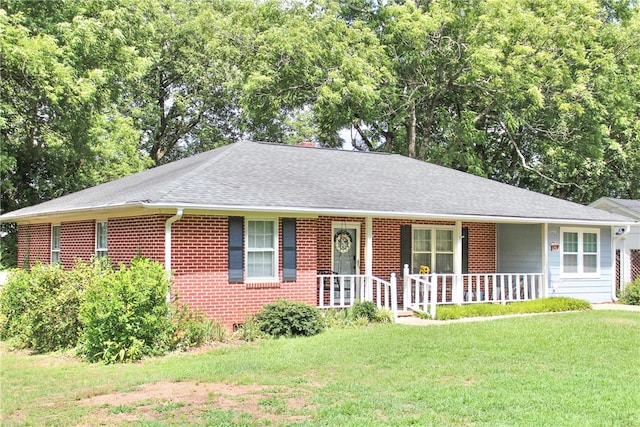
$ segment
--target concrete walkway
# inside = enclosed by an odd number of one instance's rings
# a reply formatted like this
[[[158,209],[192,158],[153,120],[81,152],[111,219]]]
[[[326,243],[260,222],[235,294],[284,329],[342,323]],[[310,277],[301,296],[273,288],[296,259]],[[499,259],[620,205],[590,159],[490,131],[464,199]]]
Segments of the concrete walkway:
[[[504,315],[494,316],[470,317],[452,320],[439,320],[421,319],[413,316],[403,317],[399,317],[396,323],[398,324],[415,326],[438,325],[443,325],[455,323],[463,323],[485,321],[508,318],[519,317],[527,317],[548,314],[553,314],[551,313],[525,313],[521,314]],[[607,310],[630,311],[640,312],[640,306],[636,306],[613,303],[607,303],[603,304],[592,304],[592,310]]]

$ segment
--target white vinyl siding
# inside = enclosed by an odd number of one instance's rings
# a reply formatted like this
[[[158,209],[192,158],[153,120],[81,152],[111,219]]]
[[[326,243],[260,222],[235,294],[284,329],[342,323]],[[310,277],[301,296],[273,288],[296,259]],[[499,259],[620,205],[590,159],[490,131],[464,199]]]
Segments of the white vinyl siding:
[[[96,223],[96,257],[102,257],[107,256],[108,252],[107,232],[108,230],[107,225],[107,221],[100,221]]]
[[[599,267],[599,260],[600,258],[599,245],[600,238],[598,229],[585,229],[561,228],[561,274],[566,277],[596,277],[600,274]]]
[[[56,264],[60,262],[60,248],[61,244],[60,233],[60,225],[52,225],[51,232],[51,264]]]
[[[246,272],[248,280],[277,280],[276,276],[278,263],[277,258],[277,231],[276,220],[247,220],[246,235],[246,259],[247,261]]]

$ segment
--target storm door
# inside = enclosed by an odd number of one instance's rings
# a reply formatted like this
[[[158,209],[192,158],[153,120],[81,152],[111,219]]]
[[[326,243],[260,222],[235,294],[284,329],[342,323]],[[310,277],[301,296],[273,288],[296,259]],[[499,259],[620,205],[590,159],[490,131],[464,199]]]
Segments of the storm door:
[[[334,272],[339,275],[354,275],[358,273],[359,263],[359,243],[358,239],[360,228],[360,223],[334,223],[333,228],[332,251],[332,268]],[[344,277],[339,279],[344,281],[344,300],[347,301],[351,298],[351,293],[355,284],[355,277]],[[337,301],[340,297],[340,287],[334,290],[334,297]]]

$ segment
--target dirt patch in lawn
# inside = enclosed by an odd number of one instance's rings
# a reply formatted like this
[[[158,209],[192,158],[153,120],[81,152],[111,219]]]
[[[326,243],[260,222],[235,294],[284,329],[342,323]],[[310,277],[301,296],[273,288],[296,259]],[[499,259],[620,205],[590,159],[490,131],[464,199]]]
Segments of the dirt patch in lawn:
[[[157,420],[195,422],[206,416],[207,412],[223,411],[233,420],[234,418],[246,420],[248,416],[252,422],[274,424],[310,420],[310,412],[314,409],[308,402],[308,392],[298,389],[294,390],[285,387],[256,385],[234,385],[223,383],[205,383],[186,381],[184,382],[161,382],[140,386],[138,390],[99,395],[83,399],[78,402],[82,406],[96,407],[85,419],[83,425],[109,425],[147,420]]]

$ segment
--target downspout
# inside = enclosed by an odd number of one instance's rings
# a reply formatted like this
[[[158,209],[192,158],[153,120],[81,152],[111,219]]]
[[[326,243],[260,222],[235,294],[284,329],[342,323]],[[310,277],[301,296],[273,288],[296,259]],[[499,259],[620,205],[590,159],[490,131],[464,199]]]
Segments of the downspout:
[[[172,224],[181,219],[183,215],[183,208],[178,208],[176,214],[168,219],[165,223],[165,259],[164,261],[165,271],[168,279],[171,280],[171,273],[172,269],[171,264],[172,257],[171,253],[172,245]],[[167,294],[167,302],[170,302],[171,296],[169,291]]]
[[[631,230],[631,225],[626,226],[622,227],[622,231],[619,235],[613,226],[612,229],[612,248],[613,252],[612,261],[612,272],[615,272],[612,275],[612,301],[617,303],[618,299],[616,293],[616,282],[615,284],[616,276],[615,274],[616,270],[616,259],[615,254],[616,246],[615,242],[620,239],[624,240],[623,241],[623,248],[620,255],[620,272],[621,290],[622,286],[624,267],[624,260],[625,252],[624,242],[627,238],[625,236],[629,234]]]

